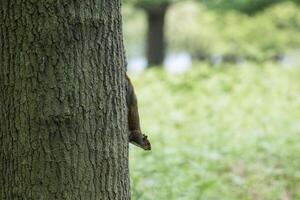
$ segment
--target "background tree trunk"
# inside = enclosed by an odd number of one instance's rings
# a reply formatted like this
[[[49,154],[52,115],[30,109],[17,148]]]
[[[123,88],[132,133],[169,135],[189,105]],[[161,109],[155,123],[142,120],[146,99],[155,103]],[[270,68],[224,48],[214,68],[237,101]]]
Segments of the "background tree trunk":
[[[128,138],[127,111],[125,110],[124,57],[121,27],[120,0],[70,1],[35,1],[1,0],[0,5],[0,200],[27,199],[42,200],[55,199],[114,199],[130,199],[128,164]]]
[[[148,66],[155,66],[162,65],[164,60],[166,47],[165,40],[164,28],[165,24],[165,17],[168,6],[167,2],[159,5],[145,8],[145,9],[147,16],[148,25],[147,42],[147,54]]]

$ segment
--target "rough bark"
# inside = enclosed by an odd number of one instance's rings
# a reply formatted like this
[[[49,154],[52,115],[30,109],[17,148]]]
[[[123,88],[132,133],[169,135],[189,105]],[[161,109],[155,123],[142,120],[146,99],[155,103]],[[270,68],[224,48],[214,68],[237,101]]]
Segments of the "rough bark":
[[[120,0],[71,1],[67,0],[56,1],[50,0],[37,1],[33,0],[0,0],[0,200],[27,199],[42,200],[55,199],[101,199],[105,200],[130,199],[128,163],[128,131],[125,94],[124,56],[122,38],[120,7]]]
[[[149,67],[162,65],[164,60],[166,47],[165,40],[164,28],[165,26],[165,16],[167,11],[168,5],[169,4],[166,3],[162,4],[145,8],[145,9],[147,16],[148,25],[147,40],[147,55],[148,65]]]

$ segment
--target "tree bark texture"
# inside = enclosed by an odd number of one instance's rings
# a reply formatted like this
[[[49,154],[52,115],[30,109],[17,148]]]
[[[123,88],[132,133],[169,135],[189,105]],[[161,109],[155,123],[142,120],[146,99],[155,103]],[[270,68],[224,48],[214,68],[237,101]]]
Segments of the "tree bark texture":
[[[162,65],[164,60],[166,47],[165,40],[164,28],[165,26],[165,16],[167,11],[168,5],[169,4],[161,4],[155,6],[149,7],[145,9],[147,16],[148,25],[147,42],[147,54],[148,66],[157,66]]]
[[[127,114],[125,96],[125,61],[121,25],[120,0],[96,0],[92,1],[64,0],[59,1],[53,0],[0,0],[0,200],[24,199],[28,200],[79,199],[89,200],[98,199],[109,200],[130,199],[129,184],[128,155],[128,135]]]

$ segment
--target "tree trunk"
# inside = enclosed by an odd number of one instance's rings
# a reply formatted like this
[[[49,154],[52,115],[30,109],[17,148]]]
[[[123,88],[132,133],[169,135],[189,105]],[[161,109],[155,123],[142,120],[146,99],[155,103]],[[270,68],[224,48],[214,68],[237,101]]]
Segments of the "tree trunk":
[[[1,0],[0,5],[0,200],[27,199],[42,200],[65,199],[71,200],[75,199],[104,200],[130,199],[129,184],[128,155],[128,134],[127,115],[125,97],[125,66],[122,38],[120,6],[120,0],[70,1],[33,1]]]
[[[153,6],[144,9],[146,10],[148,24],[147,43],[147,53],[148,65],[149,67],[162,65],[164,60],[165,54],[165,49],[166,49],[164,32],[165,18],[166,13],[168,6],[168,4],[159,4],[161,5]]]

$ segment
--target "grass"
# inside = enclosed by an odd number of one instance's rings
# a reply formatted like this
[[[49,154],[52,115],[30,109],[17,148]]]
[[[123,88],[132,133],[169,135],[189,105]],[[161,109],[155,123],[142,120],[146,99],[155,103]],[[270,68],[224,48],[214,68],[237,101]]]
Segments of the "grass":
[[[130,164],[132,199],[137,200],[270,200],[300,200],[300,69],[300,67],[285,68],[268,64],[259,67],[252,64],[247,64],[242,67],[234,66],[223,66],[215,69],[204,64],[197,64],[189,71],[180,75],[167,74],[161,69],[152,69],[132,77],[139,100],[142,127],[151,139],[153,150],[149,152],[144,152],[132,146],[130,148]]]

